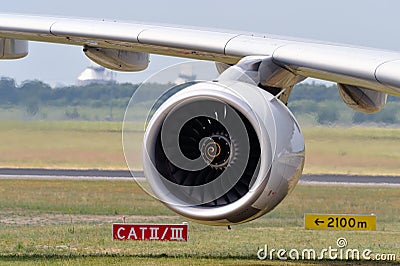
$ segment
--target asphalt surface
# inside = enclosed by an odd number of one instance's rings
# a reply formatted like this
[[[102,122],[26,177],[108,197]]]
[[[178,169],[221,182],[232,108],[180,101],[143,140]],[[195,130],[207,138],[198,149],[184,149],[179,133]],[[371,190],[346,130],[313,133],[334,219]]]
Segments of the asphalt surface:
[[[313,182],[348,183],[359,183],[363,184],[369,183],[392,184],[396,184],[400,185],[400,176],[378,176],[356,175],[339,175],[328,174],[324,175],[303,175],[300,180],[306,182]]]
[[[127,170],[99,170],[95,169],[87,170],[77,170],[55,169],[39,169],[17,168],[0,168],[0,179],[23,179],[27,178],[40,179],[114,179],[132,179],[132,176],[139,181],[144,179],[143,171],[135,171],[131,172]],[[375,185],[400,186],[400,176],[378,176],[356,175],[342,175],[325,174],[321,175],[303,175],[300,180],[299,184],[331,185],[342,185],[346,184],[355,185]]]

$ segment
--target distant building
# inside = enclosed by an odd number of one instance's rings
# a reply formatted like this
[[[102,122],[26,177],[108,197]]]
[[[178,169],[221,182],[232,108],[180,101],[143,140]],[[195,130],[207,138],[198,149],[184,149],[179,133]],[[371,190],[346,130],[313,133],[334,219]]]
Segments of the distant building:
[[[115,79],[115,74],[111,71],[101,66],[96,65],[92,65],[92,66],[87,67],[79,76],[76,83],[79,86],[83,86],[91,84],[112,84],[116,82]]]

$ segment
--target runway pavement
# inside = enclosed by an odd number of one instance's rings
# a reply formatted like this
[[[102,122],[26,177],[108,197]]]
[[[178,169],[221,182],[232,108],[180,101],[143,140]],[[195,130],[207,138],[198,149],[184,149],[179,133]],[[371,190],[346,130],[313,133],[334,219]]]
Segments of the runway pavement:
[[[400,187],[400,176],[392,176],[354,175],[325,174],[319,175],[310,175],[304,174],[300,179],[299,184],[308,185],[312,185],[343,186],[369,186],[392,187]]]
[[[132,180],[132,178],[138,181],[145,181],[143,171],[135,171],[131,172],[127,170],[99,170],[95,169],[85,170],[61,169],[39,169],[17,168],[0,168],[0,179],[44,179],[75,180]],[[378,176],[356,175],[333,175],[335,174],[310,175],[306,174],[301,177],[299,184],[306,185],[342,185],[365,186],[391,186],[400,187],[400,176]]]
[[[145,180],[144,176],[143,171],[135,171],[131,172],[127,170],[106,170],[90,169],[86,170],[74,169],[46,169],[14,168],[0,168],[0,179],[42,179],[69,180],[67,179],[76,180],[132,180],[133,178],[139,181]]]

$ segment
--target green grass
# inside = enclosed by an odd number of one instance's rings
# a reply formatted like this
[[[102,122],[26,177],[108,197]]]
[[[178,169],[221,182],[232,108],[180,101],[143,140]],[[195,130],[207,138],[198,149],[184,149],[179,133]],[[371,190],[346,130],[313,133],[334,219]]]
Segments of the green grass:
[[[107,120],[111,118],[110,109],[106,107],[97,108],[93,107],[85,106],[68,106],[60,107],[44,106],[40,106],[39,112],[33,116],[27,113],[26,108],[15,106],[8,108],[0,108],[0,120],[61,120],[70,119],[66,116],[66,112],[72,112],[75,110],[79,113],[79,117],[83,120]],[[114,106],[112,112],[112,116],[113,120],[118,121],[122,121],[125,111],[125,107],[122,108]]]
[[[17,122],[13,121],[0,123],[0,166],[3,167],[32,167],[55,168],[82,168],[125,169],[126,165],[123,153],[121,140],[122,136],[121,130],[123,124],[116,122],[92,122],[70,121],[50,121],[28,122]]]
[[[354,174],[371,174],[380,175],[384,174],[395,175],[400,175],[400,129],[388,128],[380,128],[358,127],[347,128],[333,127],[307,127],[303,129],[306,145],[306,162],[305,173],[331,173]]]
[[[111,240],[111,223],[121,221],[122,216],[127,216],[127,222],[157,222],[180,223],[185,219],[174,214],[157,201],[146,194],[132,181],[58,181],[24,180],[0,180],[0,264],[12,262],[18,265],[35,264],[39,265],[78,264],[162,264],[203,264],[240,265],[264,263],[257,260],[256,251],[267,243],[270,248],[300,249],[311,248],[318,250],[330,246],[335,247],[337,238],[344,237],[348,240],[348,248],[369,249],[375,252],[394,253],[400,258],[400,217],[398,189],[394,188],[298,186],[288,198],[272,212],[252,222],[235,226],[230,230],[224,227],[212,227],[189,222],[189,243],[116,241]],[[304,230],[303,215],[310,212],[317,213],[354,213],[365,214],[376,213],[378,220],[377,231],[362,232],[322,231]],[[280,261],[272,261],[275,265],[280,265]]]
[[[1,121],[0,128],[0,167],[66,168],[127,169],[123,153],[122,142],[122,122],[64,121],[34,121],[30,122],[14,121]],[[400,175],[400,129],[384,128],[354,127],[350,128],[340,127],[304,127],[303,131],[306,144],[306,161],[304,173],[326,173],[390,175]],[[134,153],[136,158],[141,158],[141,143],[143,132],[140,124],[132,123],[131,129],[133,129],[129,136],[134,144]],[[142,168],[140,160],[133,162],[134,168],[138,169]]]

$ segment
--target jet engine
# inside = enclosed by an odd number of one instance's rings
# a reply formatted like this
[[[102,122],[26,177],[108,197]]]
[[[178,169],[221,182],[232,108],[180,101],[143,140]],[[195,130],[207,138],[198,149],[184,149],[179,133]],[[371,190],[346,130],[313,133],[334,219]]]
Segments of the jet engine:
[[[297,122],[287,107],[273,95],[249,83],[238,81],[224,81],[200,81],[188,82],[171,88],[156,102],[150,112],[143,144],[143,162],[144,172],[153,194],[170,209],[181,215],[197,222],[212,225],[228,225],[246,222],[261,216],[276,207],[293,188],[301,175],[304,163],[304,140]]]

